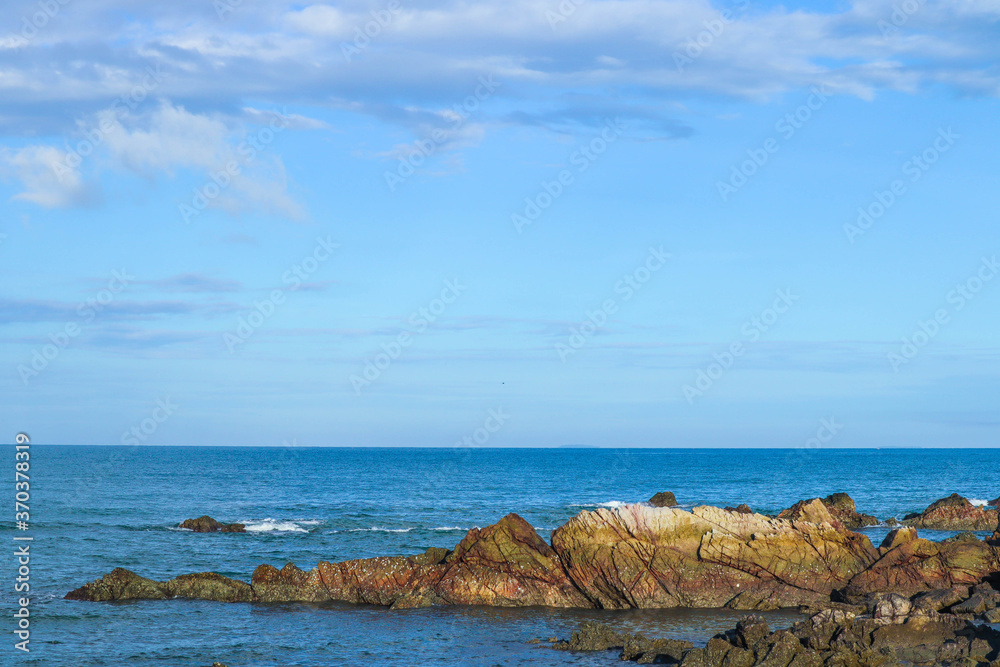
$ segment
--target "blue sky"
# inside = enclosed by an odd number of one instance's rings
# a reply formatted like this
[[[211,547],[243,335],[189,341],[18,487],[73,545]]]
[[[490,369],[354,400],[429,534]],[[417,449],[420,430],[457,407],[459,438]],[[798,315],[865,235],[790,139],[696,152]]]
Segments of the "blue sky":
[[[1000,300],[998,204],[1000,5],[991,1],[766,3],[636,0],[477,2],[212,3],[68,2],[6,2],[0,40],[0,250],[1,432],[28,431],[35,442],[78,444],[529,446],[995,446],[1000,430],[996,407]],[[817,443],[822,418],[843,426]]]

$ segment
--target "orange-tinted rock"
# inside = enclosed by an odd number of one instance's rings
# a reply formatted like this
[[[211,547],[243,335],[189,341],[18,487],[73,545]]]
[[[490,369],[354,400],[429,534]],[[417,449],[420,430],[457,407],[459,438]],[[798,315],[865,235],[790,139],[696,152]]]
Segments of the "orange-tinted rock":
[[[929,590],[975,585],[994,573],[1000,572],[1000,551],[984,542],[964,540],[941,542],[934,542],[924,539],[914,539],[889,550],[873,565],[853,578],[845,589],[848,599],[861,599],[871,594],[894,592],[909,596]]]
[[[905,517],[904,523],[915,527],[938,530],[961,531],[969,530],[976,531],[996,531],[1000,525],[1000,511],[993,509],[986,509],[972,505],[967,499],[956,494],[952,494],[933,503],[920,514],[912,514]]]
[[[790,521],[730,512],[711,507],[698,507],[690,512],[635,505],[580,513],[553,534],[553,545],[574,582],[595,605],[606,608],[649,607],[717,607],[729,604],[742,608],[770,608],[819,602],[879,557],[867,537],[852,533],[831,522],[829,515],[820,503],[809,512],[824,522]]]
[[[798,520],[812,520],[802,515],[804,509],[818,502],[824,506],[833,518],[849,529],[856,529],[861,527],[875,525],[879,523],[876,517],[858,513],[853,499],[847,493],[834,493],[825,498],[800,501],[791,507],[781,512],[777,517]]]
[[[496,524],[483,529],[472,529],[447,559],[448,570],[434,588],[437,595],[448,602],[458,604],[483,604],[495,606],[520,606],[537,605],[567,607],[591,606],[568,578],[556,552],[538,536],[533,527],[516,514],[509,514]]]

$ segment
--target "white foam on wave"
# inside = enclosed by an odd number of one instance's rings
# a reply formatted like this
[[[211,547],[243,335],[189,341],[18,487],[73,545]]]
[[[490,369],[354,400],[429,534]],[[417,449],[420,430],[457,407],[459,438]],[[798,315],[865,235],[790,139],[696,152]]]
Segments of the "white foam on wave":
[[[349,529],[349,532],[378,532],[401,533],[407,533],[413,530],[413,528],[394,528],[374,527],[369,528],[361,528]]]
[[[969,501],[972,505],[977,506],[987,506],[989,502],[990,501],[986,500],[974,499],[970,498]]]
[[[246,532],[290,532],[309,533],[308,529],[302,527],[300,524],[314,525],[320,522],[313,523],[304,521],[296,522],[288,520],[276,520],[269,517],[259,521],[251,520],[241,521],[238,523],[244,523]]]
[[[467,531],[468,529],[457,526],[444,526],[432,528],[433,531],[445,532],[460,531]]]
[[[623,507],[629,503],[622,501],[607,501],[609,502],[597,503],[590,503],[570,504],[569,507],[595,507],[618,508]]]

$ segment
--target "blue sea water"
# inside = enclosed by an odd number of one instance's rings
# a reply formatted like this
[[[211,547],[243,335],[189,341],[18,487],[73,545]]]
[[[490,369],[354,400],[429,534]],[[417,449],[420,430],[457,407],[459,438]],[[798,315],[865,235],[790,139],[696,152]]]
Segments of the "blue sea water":
[[[0,664],[60,666],[202,666],[217,660],[233,667],[320,665],[616,665],[613,654],[568,654],[527,643],[531,638],[566,637],[582,619],[597,618],[626,629],[699,641],[731,626],[741,613],[722,610],[664,610],[620,611],[440,607],[399,611],[355,605],[235,604],[185,600],[98,603],[63,601],[65,593],[120,566],[157,580],[207,570],[247,581],[256,565],[294,563],[307,570],[321,560],[335,561],[379,555],[412,555],[432,546],[453,547],[471,527],[489,525],[511,511],[524,516],[547,540],[552,530],[582,510],[646,500],[656,491],[672,490],[684,506],[749,504],[756,511],[772,513],[803,499],[846,490],[861,510],[883,519],[921,510],[936,499],[954,492],[983,501],[1000,495],[1000,452],[995,450],[389,449],[86,447],[31,446],[31,525],[26,533],[13,524],[14,484],[5,485],[10,497],[0,530],[5,546]],[[31,536],[31,653],[14,650],[13,588],[16,568],[13,536]],[[197,534],[177,529],[180,520],[203,515],[247,523],[248,534]],[[2,460],[13,479],[14,448],[4,446]],[[793,612],[771,614],[775,626],[795,621]],[[887,528],[867,529],[876,545]],[[950,534],[925,532],[924,536],[939,540]]]

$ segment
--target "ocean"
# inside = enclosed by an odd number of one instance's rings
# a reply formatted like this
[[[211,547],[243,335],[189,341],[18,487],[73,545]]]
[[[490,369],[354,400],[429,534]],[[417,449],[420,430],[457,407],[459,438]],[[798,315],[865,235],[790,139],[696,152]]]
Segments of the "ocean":
[[[293,563],[308,570],[320,561],[418,553],[431,546],[453,547],[471,527],[490,525],[511,511],[522,515],[547,540],[552,530],[582,510],[646,500],[657,491],[673,491],[683,506],[748,504],[756,511],[773,514],[799,500],[843,491],[855,498],[859,510],[886,519],[921,510],[934,500],[954,492],[982,501],[1000,496],[1000,452],[995,450],[497,449],[204,448],[31,445],[30,529],[20,532],[13,523],[14,487],[8,483],[8,513],[0,527],[6,547],[2,664],[52,666],[209,666],[216,660],[232,667],[314,665],[618,665],[614,654],[570,654],[527,643],[534,638],[567,637],[582,619],[599,619],[625,629],[701,642],[732,625],[744,612],[721,610],[648,610],[618,611],[441,607],[400,611],[356,605],[238,604],[185,600],[102,603],[64,601],[63,595],[119,566],[158,580],[205,570],[248,581],[256,565]],[[15,536],[31,536],[31,653],[14,650]],[[207,514],[225,522],[245,522],[247,534],[197,534],[177,528],[182,520]],[[799,616],[785,610],[768,614],[773,625],[791,624]],[[14,447],[4,447],[3,462],[14,479]],[[873,527],[866,531],[877,545],[889,528]],[[922,531],[924,537],[941,540],[953,533]]]

